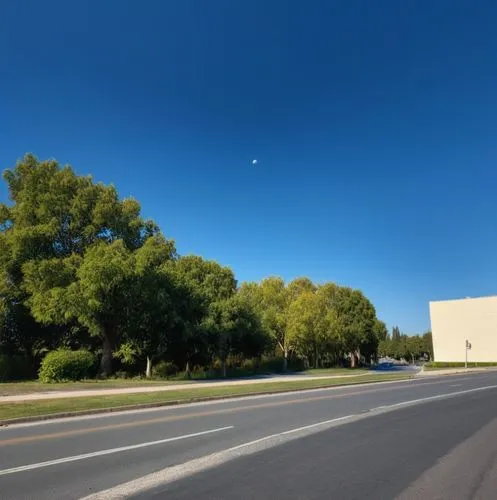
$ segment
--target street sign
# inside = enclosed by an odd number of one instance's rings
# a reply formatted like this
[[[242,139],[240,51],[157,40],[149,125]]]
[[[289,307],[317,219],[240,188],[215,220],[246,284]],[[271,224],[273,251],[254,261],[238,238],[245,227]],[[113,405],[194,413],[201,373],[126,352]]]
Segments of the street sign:
[[[465,345],[465,368],[467,368],[468,358],[468,350],[471,350],[471,344],[466,338]]]

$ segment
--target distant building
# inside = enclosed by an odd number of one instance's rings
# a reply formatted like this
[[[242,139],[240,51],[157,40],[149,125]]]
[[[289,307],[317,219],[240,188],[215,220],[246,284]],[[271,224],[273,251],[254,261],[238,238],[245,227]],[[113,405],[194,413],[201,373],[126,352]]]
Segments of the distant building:
[[[434,361],[439,362],[464,362],[466,353],[466,340],[470,343],[471,347],[468,351],[468,362],[497,362],[497,296],[473,298],[430,302],[430,313],[433,341]]]

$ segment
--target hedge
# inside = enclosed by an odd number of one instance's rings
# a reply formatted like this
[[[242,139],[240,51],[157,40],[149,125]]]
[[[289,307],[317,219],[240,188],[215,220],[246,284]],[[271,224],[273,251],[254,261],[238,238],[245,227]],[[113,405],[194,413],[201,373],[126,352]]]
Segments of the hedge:
[[[96,374],[96,358],[94,354],[86,350],[73,351],[65,349],[58,349],[47,354],[43,360],[38,374],[40,381],[45,383],[60,382],[70,380],[74,381],[92,377]]]

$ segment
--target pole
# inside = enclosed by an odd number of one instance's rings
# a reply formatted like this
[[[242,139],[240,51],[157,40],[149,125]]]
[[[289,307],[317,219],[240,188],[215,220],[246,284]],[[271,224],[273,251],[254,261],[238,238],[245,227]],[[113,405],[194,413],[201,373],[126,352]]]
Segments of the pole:
[[[467,369],[468,355],[468,340],[466,340],[465,347],[465,369]]]

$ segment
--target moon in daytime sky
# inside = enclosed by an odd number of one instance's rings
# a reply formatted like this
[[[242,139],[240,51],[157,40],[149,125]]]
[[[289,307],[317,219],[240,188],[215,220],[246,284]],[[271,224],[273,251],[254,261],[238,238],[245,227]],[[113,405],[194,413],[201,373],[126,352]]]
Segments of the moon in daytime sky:
[[[257,159],[253,159],[252,161],[252,165],[254,165],[254,166],[258,164],[258,160]]]

